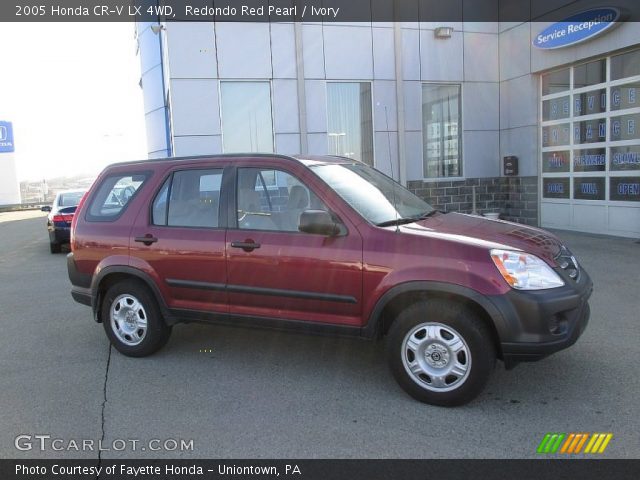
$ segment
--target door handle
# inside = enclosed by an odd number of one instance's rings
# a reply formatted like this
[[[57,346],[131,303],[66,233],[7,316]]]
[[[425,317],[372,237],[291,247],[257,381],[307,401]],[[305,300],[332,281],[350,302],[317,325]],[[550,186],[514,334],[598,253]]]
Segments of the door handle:
[[[243,241],[245,242],[238,241],[234,241],[230,243],[233,248],[240,248],[247,252],[251,252],[255,249],[260,248],[260,244],[252,241]]]
[[[143,243],[147,246],[149,246],[153,243],[157,242],[158,240],[159,239],[150,234],[148,234],[144,236],[135,237],[135,242]]]

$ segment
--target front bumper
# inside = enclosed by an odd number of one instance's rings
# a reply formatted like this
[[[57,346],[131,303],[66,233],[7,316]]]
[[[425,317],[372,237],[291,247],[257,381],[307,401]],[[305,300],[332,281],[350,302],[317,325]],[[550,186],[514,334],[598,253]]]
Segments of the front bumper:
[[[503,359],[507,368],[511,368],[521,361],[535,361],[573,345],[586,329],[590,315],[590,308],[588,302],[593,290],[593,284],[586,271],[581,270],[578,281],[571,280],[563,271],[558,271],[565,281],[565,286],[560,288],[535,291],[522,291],[512,290],[505,295],[490,298],[502,315],[502,322],[497,325]]]

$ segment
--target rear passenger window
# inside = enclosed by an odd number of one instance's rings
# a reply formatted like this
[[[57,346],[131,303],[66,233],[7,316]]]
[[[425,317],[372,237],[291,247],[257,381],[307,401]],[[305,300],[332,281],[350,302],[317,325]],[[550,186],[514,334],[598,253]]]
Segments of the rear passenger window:
[[[87,213],[87,220],[92,221],[112,221],[118,218],[124,211],[132,198],[148,177],[149,173],[138,173],[140,174],[115,175],[105,178],[92,200]]]
[[[175,172],[165,183],[157,194],[152,207],[152,221],[154,225],[181,227],[205,227],[214,228],[219,226],[218,215],[222,174],[222,169],[207,169],[205,170],[187,170]]]

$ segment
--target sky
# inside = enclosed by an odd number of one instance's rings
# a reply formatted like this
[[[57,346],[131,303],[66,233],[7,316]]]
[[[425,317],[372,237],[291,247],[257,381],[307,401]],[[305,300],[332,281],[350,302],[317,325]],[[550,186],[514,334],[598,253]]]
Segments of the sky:
[[[140,66],[136,51],[134,24],[126,22],[106,23],[0,23],[0,119],[13,122],[16,164],[18,180],[38,180],[82,174],[95,175],[106,165],[114,162],[146,158],[146,144],[142,92],[138,84],[140,77]]]

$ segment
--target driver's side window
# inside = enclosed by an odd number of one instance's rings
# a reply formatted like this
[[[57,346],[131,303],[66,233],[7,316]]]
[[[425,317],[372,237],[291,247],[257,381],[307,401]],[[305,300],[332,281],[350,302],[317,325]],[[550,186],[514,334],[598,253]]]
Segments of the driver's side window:
[[[313,191],[296,177],[284,171],[268,168],[239,168],[237,179],[237,224],[240,229],[281,231],[298,232],[300,214],[306,209],[323,210],[328,211],[326,205],[317,197]]]

